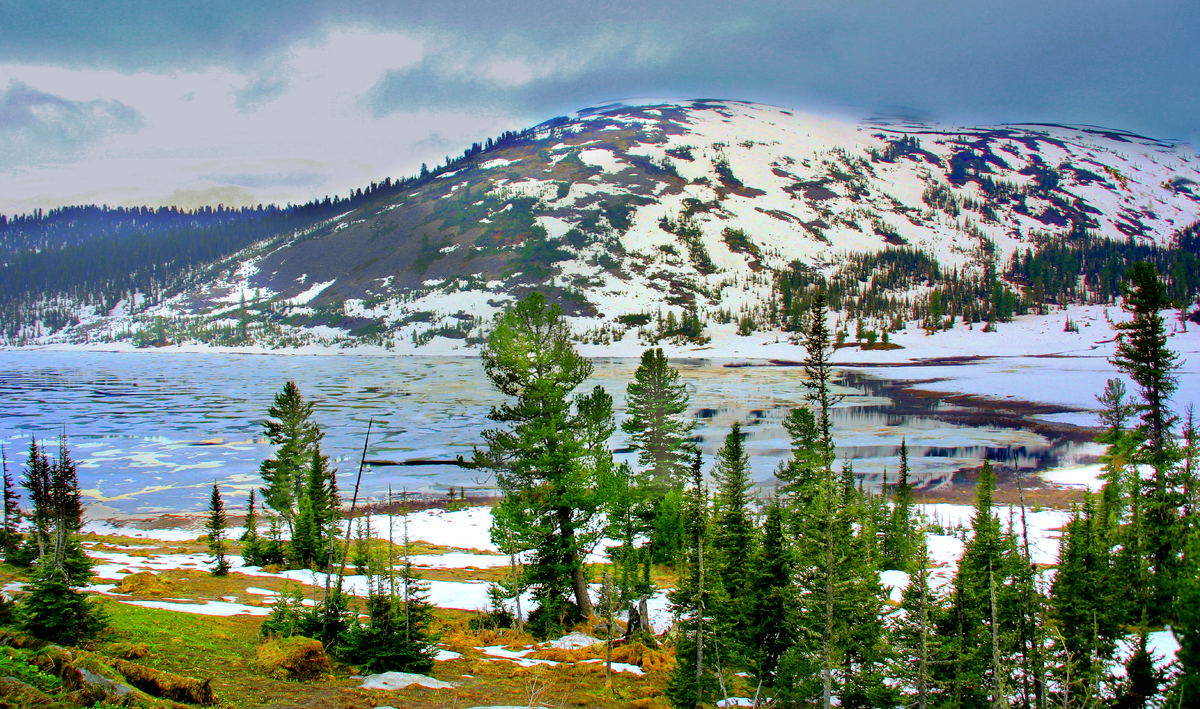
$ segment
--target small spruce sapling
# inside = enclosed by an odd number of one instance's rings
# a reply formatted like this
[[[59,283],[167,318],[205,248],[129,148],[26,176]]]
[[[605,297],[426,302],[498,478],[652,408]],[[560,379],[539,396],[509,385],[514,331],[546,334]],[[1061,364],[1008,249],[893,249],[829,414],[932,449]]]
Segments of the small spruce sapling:
[[[226,535],[227,527],[227,519],[218,484],[214,482],[209,508],[209,515],[205,527],[208,534],[208,545],[214,566],[212,572],[214,576],[223,576],[228,573],[230,566],[225,553],[227,545]]]
[[[252,488],[249,495],[248,510],[245,520],[244,531],[240,538],[241,548],[244,566],[257,566],[261,564],[261,544],[258,532],[258,519],[256,505],[256,491]]]

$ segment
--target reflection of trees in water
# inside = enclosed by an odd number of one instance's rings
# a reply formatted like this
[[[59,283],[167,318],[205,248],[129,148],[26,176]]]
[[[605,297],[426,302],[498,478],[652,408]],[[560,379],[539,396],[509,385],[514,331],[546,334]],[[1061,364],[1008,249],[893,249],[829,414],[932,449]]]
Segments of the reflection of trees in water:
[[[1006,408],[947,402],[938,397],[910,390],[914,383],[872,378],[854,370],[840,370],[837,385],[847,391],[842,402],[832,410],[839,460],[848,459],[854,464],[856,476],[867,485],[880,484],[886,468],[893,483],[897,474],[900,440],[907,437],[913,482],[922,487],[948,482],[959,469],[973,467],[986,458],[1001,466],[1029,471],[1055,467],[1080,455],[1088,435],[1081,430],[1069,435],[1057,435],[1018,405]],[[741,421],[751,456],[782,459],[791,455],[781,421],[794,404],[773,398],[768,390],[757,401],[759,408],[748,409],[732,400],[726,405],[696,407],[691,414],[698,423],[696,440],[709,455],[721,445],[732,421]],[[948,433],[965,441],[961,444],[940,444],[927,439],[946,438]],[[1007,445],[1002,439],[1007,436],[1016,440]]]

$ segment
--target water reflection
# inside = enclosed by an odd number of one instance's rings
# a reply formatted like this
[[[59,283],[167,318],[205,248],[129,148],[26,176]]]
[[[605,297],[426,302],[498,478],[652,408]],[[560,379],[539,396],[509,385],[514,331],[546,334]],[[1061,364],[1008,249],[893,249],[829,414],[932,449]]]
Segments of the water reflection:
[[[261,421],[276,392],[291,378],[316,405],[316,418],[327,434],[323,446],[348,483],[356,469],[367,421],[374,418],[369,458],[379,462],[364,473],[364,495],[381,498],[389,486],[442,494],[449,486],[487,489],[491,482],[445,463],[459,454],[469,456],[487,422],[487,412],[502,400],[489,386],[477,359],[392,357],[146,353],[50,353],[0,352],[0,435],[14,473],[19,474],[31,434],[51,439],[64,427],[80,466],[81,485],[98,513],[148,513],[204,509],[213,480],[239,497],[258,484],[258,463],[271,452],[261,438]],[[1048,430],[1035,419],[1012,412],[996,412],[909,393],[894,382],[841,371],[835,391],[844,396],[833,412],[838,456],[849,458],[866,485],[879,484],[886,469],[894,480],[901,437],[907,439],[914,479],[923,486],[943,483],[960,467],[975,465],[984,456],[1032,471],[1096,453],[1081,437]],[[710,461],[734,421],[742,421],[756,481],[769,488],[776,465],[790,454],[782,419],[805,400],[798,367],[725,367],[719,362],[692,360],[675,363],[691,390],[697,438]],[[625,386],[638,362],[634,360],[598,360],[593,382],[609,390],[622,417]],[[635,460],[619,431],[612,444],[619,460]]]

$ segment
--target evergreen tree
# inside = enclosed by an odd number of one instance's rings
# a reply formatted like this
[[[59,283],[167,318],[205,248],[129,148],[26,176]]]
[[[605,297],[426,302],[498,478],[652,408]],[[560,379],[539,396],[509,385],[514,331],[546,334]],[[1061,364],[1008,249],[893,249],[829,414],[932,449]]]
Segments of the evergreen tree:
[[[903,679],[910,691],[914,706],[918,709],[927,709],[932,703],[936,694],[934,685],[932,664],[939,655],[939,640],[934,625],[935,619],[943,611],[941,600],[931,588],[931,570],[933,566],[925,538],[922,534],[917,541],[910,581],[902,596],[901,607],[904,612],[896,632],[895,644],[897,651],[896,675]]]
[[[895,489],[892,506],[885,531],[883,543],[884,556],[890,568],[908,571],[912,568],[913,560],[915,531],[911,520],[913,499],[912,487],[909,481],[909,465],[906,441],[902,439],[900,450],[900,460],[899,479]]]
[[[840,684],[838,695],[842,706],[872,709],[898,706],[900,693],[884,681],[894,653],[883,618],[888,598],[880,582],[877,526],[870,512],[852,489],[848,498],[843,492],[843,534],[846,539],[846,551],[835,568],[836,574],[835,591],[837,595],[835,613],[837,617],[836,652],[840,660]]]
[[[792,456],[780,464],[776,472],[776,476],[780,482],[780,490],[790,495],[799,495],[802,502],[821,478],[826,468],[825,450],[822,444],[815,417],[810,409],[798,407],[791,410],[782,424],[791,438]]]
[[[261,566],[261,542],[258,532],[258,518],[256,506],[256,490],[252,488],[249,495],[248,510],[245,520],[243,533],[239,540],[241,544],[241,548],[244,566]]]
[[[647,523],[651,510],[633,479],[633,475],[628,465],[620,464],[600,492],[607,501],[606,505],[610,538],[621,541],[619,545],[609,547],[609,555],[616,567],[615,598],[621,603],[632,603],[653,593],[654,588],[649,579],[653,557],[646,546],[638,546],[638,540],[643,539],[650,527]]]
[[[685,539],[678,583],[668,595],[679,632],[675,644],[677,662],[668,681],[667,696],[675,709],[690,709],[715,703],[719,679],[719,669],[710,645],[714,627],[712,608],[716,602],[711,543],[709,538],[712,528],[708,498],[701,470],[701,453],[695,450],[691,472],[691,481],[684,494],[682,513]]]
[[[1136,405],[1128,398],[1125,383],[1120,379],[1114,378],[1107,381],[1105,391],[1096,398],[1101,405],[1100,418],[1104,430],[1095,440],[1108,446],[1101,460],[1104,464],[1103,483],[1097,514],[1100,531],[1109,549],[1117,544],[1121,521],[1126,508],[1124,493],[1128,490],[1128,479],[1137,474],[1133,464],[1134,455],[1140,441],[1139,434],[1128,429],[1128,423],[1136,412]]]
[[[53,519],[53,509],[51,483],[51,466],[46,456],[40,449],[35,439],[31,437],[24,478],[21,484],[28,490],[34,513],[30,519],[32,530],[27,542],[36,552],[32,558],[40,558],[45,555],[48,542],[48,537]]]
[[[689,396],[685,385],[679,382],[679,373],[669,365],[661,347],[643,351],[640,364],[627,388],[627,417],[622,423],[622,429],[629,435],[630,447],[638,451],[638,462],[642,466],[647,485],[661,495],[670,489],[681,486],[687,477],[690,460],[690,435],[695,423],[682,418],[688,406]]]
[[[326,554],[325,550],[331,538],[336,535],[340,518],[340,496],[336,481],[336,471],[328,468],[328,457],[321,454],[319,443],[314,446],[309,466],[304,495],[309,501],[313,516],[311,535],[314,548],[314,559],[319,558],[323,559]]]
[[[44,525],[37,531],[43,540],[31,589],[22,602],[19,610],[21,627],[32,635],[55,642],[72,644],[92,637],[106,626],[105,616],[76,588],[87,584],[90,575],[91,561],[84,553],[77,536],[82,524],[82,515],[76,470],[63,437],[60,441],[59,456],[51,465],[32,443],[31,454],[36,453],[27,463],[26,484],[36,504],[32,517]]]
[[[1111,362],[1128,375],[1141,389],[1142,402],[1136,405],[1141,417],[1144,434],[1156,461],[1163,460],[1169,453],[1169,434],[1174,420],[1166,404],[1178,386],[1178,377],[1174,372],[1179,368],[1178,355],[1167,348],[1165,324],[1160,312],[1172,304],[1154,266],[1149,263],[1135,263],[1128,269],[1123,287],[1124,302],[1123,307],[1132,317],[1131,321],[1114,325],[1118,332],[1116,353]]]
[[[1138,636],[1137,643],[1134,652],[1125,665],[1126,675],[1124,681],[1119,683],[1115,697],[1109,706],[1113,709],[1142,709],[1152,705],[1152,701],[1157,697],[1163,682],[1163,673],[1154,666],[1155,659],[1147,648],[1148,638],[1146,631],[1142,631]]]
[[[268,417],[263,424],[266,437],[276,448],[274,457],[266,460],[260,465],[260,476],[267,485],[262,491],[263,502],[279,515],[292,532],[306,478],[304,472],[310,463],[313,452],[324,435],[312,419],[314,402],[304,400],[295,383],[289,380],[268,410]]]
[[[18,528],[21,518],[19,503],[20,496],[16,491],[13,480],[8,470],[6,452],[2,444],[0,444],[0,465],[3,475],[3,527],[0,532],[3,536],[1,548],[5,562],[13,563],[16,559],[21,541],[21,535]]]
[[[814,419],[818,444],[817,457],[825,471],[831,470],[835,455],[832,434],[831,408],[842,398],[832,393],[833,371],[831,360],[834,350],[827,319],[827,298],[824,290],[819,290],[813,299],[804,336],[806,355],[803,367],[805,379],[801,382],[806,391],[805,398],[815,410]]]
[[[755,677],[767,687],[774,687],[779,661],[785,651],[796,642],[798,601],[793,577],[795,572],[795,558],[785,531],[785,510],[780,500],[775,499],[768,505],[753,566],[753,581],[747,594],[750,602],[750,662]]]
[[[1170,300],[1154,266],[1149,263],[1136,263],[1129,268],[1123,289],[1125,298],[1123,308],[1133,316],[1130,321],[1114,325],[1118,332],[1116,353],[1111,362],[1129,376],[1140,388],[1141,400],[1137,406],[1141,421],[1139,431],[1145,447],[1135,454],[1135,462],[1148,464],[1154,468],[1144,506],[1144,544],[1151,570],[1150,621],[1159,622],[1171,616],[1182,541],[1180,511],[1186,501],[1177,465],[1180,455],[1170,433],[1176,419],[1167,407],[1171,396],[1178,386],[1178,355],[1167,348],[1165,324],[1160,312],[1170,306]]]
[[[208,519],[205,526],[208,536],[208,545],[214,566],[212,572],[214,576],[225,576],[228,572],[230,567],[225,552],[227,544],[226,536],[227,528],[227,518],[218,485],[215,481],[210,500]]]
[[[999,519],[992,510],[995,476],[989,460],[985,460],[976,485],[975,509],[971,522],[972,534],[959,561],[948,612],[939,619],[938,632],[944,639],[939,664],[935,664],[936,680],[945,693],[943,700],[960,707],[988,707],[995,696],[1003,693],[1004,676],[996,672],[995,659],[1003,650],[998,643],[1001,633],[995,611],[995,596],[1007,577],[1006,546]]]
[[[285,546],[282,536],[282,527],[278,516],[268,514],[268,531],[266,539],[261,541],[259,548],[260,552],[258,560],[261,566],[282,566],[285,562]]]
[[[1093,500],[1087,495],[1082,511],[1075,509],[1060,542],[1058,569],[1051,588],[1052,617],[1058,622],[1058,628],[1074,668],[1072,681],[1079,683],[1079,690],[1095,694],[1114,650],[1117,636],[1116,615],[1112,611],[1110,597],[1110,564],[1108,550],[1097,532]]]
[[[299,511],[295,520],[288,558],[289,565],[294,568],[313,568],[316,564],[316,560],[321,550],[319,538],[319,528],[311,499],[304,495],[300,501]]]
[[[1173,630],[1180,646],[1176,657],[1181,669],[1174,689],[1176,706],[1200,706],[1200,529],[1193,524],[1189,532],[1175,606],[1176,622]]]
[[[336,531],[340,505],[334,472],[327,467],[328,458],[321,454],[319,442],[313,447],[304,483],[299,495],[299,508],[295,519],[289,559],[294,566],[315,569],[322,568],[329,563],[330,550],[329,546]]]
[[[481,353],[486,375],[498,391],[516,400],[493,408],[488,418],[510,427],[483,431],[487,450],[476,449],[471,462],[459,458],[460,466],[494,471],[506,506],[517,509],[509,517],[523,525],[517,537],[525,549],[533,550],[535,563],[529,567],[529,583],[539,607],[529,622],[540,633],[554,632],[578,618],[592,615],[584,558],[597,536],[596,517],[600,502],[595,478],[596,466],[585,442],[576,433],[583,428],[599,429],[595,421],[611,417],[611,402],[606,409],[600,399],[612,401],[599,390],[578,399],[573,413],[570,393],[592,373],[592,363],[580,356],[571,343],[570,331],[558,306],[548,306],[543,295],[535,292],[500,317]]]
[[[630,447],[639,452],[638,461],[642,469],[630,482],[628,489],[633,514],[641,519],[643,528],[640,532],[649,538],[649,562],[673,563],[678,552],[680,534],[679,491],[686,480],[693,446],[689,438],[695,423],[684,418],[689,398],[686,386],[680,383],[678,371],[670,367],[661,348],[646,350],[642,355],[640,364],[627,388],[627,417],[622,423],[622,429],[629,435]]]
[[[716,490],[714,497],[712,544],[716,575],[723,591],[719,605],[714,610],[720,626],[717,639],[726,650],[726,663],[745,657],[750,651],[750,643],[753,631],[751,616],[753,600],[745,592],[754,576],[752,565],[755,555],[756,530],[748,508],[751,481],[748,456],[744,448],[740,422],[734,422],[724,444],[717,454],[717,461],[713,474]]]
[[[850,614],[843,614],[848,589],[843,570],[851,552],[852,526],[839,483],[827,472],[812,488],[806,506],[797,510],[792,525],[800,557],[797,575],[800,600],[800,640],[785,652],[779,663],[778,696],[786,703],[812,703],[818,701],[824,709],[832,706],[838,694],[837,672],[841,666]]]
[[[371,560],[365,623],[351,622],[344,635],[343,658],[369,672],[426,672],[432,667],[438,636],[432,631],[433,613],[427,598],[428,585],[422,581],[412,566],[407,527],[407,504],[403,508],[403,553],[397,578],[395,565],[390,557],[393,547],[389,540],[387,552],[381,551]]]

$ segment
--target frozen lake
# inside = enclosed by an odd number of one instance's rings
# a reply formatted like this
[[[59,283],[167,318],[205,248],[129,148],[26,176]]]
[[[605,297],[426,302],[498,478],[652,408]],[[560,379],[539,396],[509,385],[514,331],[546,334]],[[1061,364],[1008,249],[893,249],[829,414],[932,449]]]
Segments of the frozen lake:
[[[213,481],[220,482],[232,508],[242,508],[249,489],[258,485],[257,466],[272,450],[263,440],[261,423],[275,394],[291,379],[316,403],[316,419],[326,433],[323,449],[335,462],[344,496],[349,496],[369,418],[375,418],[368,459],[406,464],[369,466],[363,477],[365,497],[380,499],[391,489],[443,494],[450,485],[484,494],[492,482],[448,463],[480,441],[489,407],[501,401],[484,376],[479,359],[438,357],[197,354],[152,351],[132,353],[0,351],[0,433],[14,478],[19,479],[31,434],[50,443],[65,429],[91,517],[204,510]],[[1085,462],[1100,451],[1069,425],[1091,425],[1095,416],[1083,410],[1111,371],[1103,361],[1078,368],[1025,357],[1029,388],[1022,388],[1009,363],[843,370],[835,424],[839,456],[849,456],[868,484],[877,483],[885,466],[894,480],[900,439],[907,436],[913,470],[921,483],[936,484],[985,456],[1031,470]],[[790,408],[803,402],[799,368],[784,366],[724,366],[733,363],[707,360],[674,360],[692,390],[691,409],[706,457],[716,452],[734,419],[743,422],[756,479],[769,488],[774,467],[788,454],[788,439],[780,423]],[[971,391],[999,377],[1023,399],[1067,405],[1001,416],[976,404],[902,389],[896,381],[935,378],[944,380],[924,387],[947,392]],[[637,360],[596,360],[596,375],[581,391],[600,383],[613,397],[621,417],[625,390]],[[1047,377],[1072,391],[1082,392],[1065,402],[1046,391]],[[620,458],[630,459],[619,430],[613,444]],[[1013,394],[985,392],[1000,399]]]

